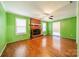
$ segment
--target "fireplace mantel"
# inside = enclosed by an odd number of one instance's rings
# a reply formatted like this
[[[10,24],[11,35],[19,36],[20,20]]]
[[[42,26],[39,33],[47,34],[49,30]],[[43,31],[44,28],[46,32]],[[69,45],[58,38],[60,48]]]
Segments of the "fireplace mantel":
[[[37,37],[41,35],[41,21],[38,19],[31,18],[30,22],[31,34],[31,38]],[[40,30],[40,34],[34,35],[33,33],[35,32],[33,31],[37,29]]]

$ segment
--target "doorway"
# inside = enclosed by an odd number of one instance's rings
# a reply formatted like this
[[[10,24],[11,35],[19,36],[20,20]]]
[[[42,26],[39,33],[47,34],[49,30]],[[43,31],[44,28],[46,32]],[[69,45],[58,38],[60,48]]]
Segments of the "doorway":
[[[52,31],[53,29],[53,35],[56,36],[60,36],[60,22],[53,22],[52,26],[53,25],[52,29],[53,27]]]
[[[42,25],[42,34],[45,35],[46,35],[46,22],[43,22]]]

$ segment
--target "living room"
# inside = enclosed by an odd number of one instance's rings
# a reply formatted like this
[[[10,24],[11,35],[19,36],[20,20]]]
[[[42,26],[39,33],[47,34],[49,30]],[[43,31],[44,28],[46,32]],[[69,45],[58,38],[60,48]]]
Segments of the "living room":
[[[41,2],[35,1],[5,1],[1,1],[0,4],[0,35],[0,56],[3,57],[45,57],[43,56],[48,57],[77,57],[77,46],[76,31],[77,17],[76,12],[77,2],[75,1],[51,1],[53,2],[47,1],[39,1]]]

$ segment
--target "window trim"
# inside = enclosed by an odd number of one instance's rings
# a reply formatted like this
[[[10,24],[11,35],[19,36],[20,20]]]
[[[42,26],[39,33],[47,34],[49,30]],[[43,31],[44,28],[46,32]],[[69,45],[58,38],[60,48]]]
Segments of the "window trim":
[[[28,28],[26,27],[27,25],[27,22],[25,22],[26,24],[25,26],[19,26],[16,25],[16,21],[17,19],[21,20],[25,20],[26,21],[26,18],[24,18],[16,17],[15,20],[15,31],[16,35],[23,35],[27,33],[27,29],[25,29],[25,33],[17,33],[17,27],[23,27]]]

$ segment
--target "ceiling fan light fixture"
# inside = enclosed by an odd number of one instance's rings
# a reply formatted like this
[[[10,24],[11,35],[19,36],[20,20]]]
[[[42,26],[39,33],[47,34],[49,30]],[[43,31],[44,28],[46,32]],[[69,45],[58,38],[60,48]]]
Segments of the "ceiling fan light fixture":
[[[53,19],[53,16],[50,16],[49,19]]]

